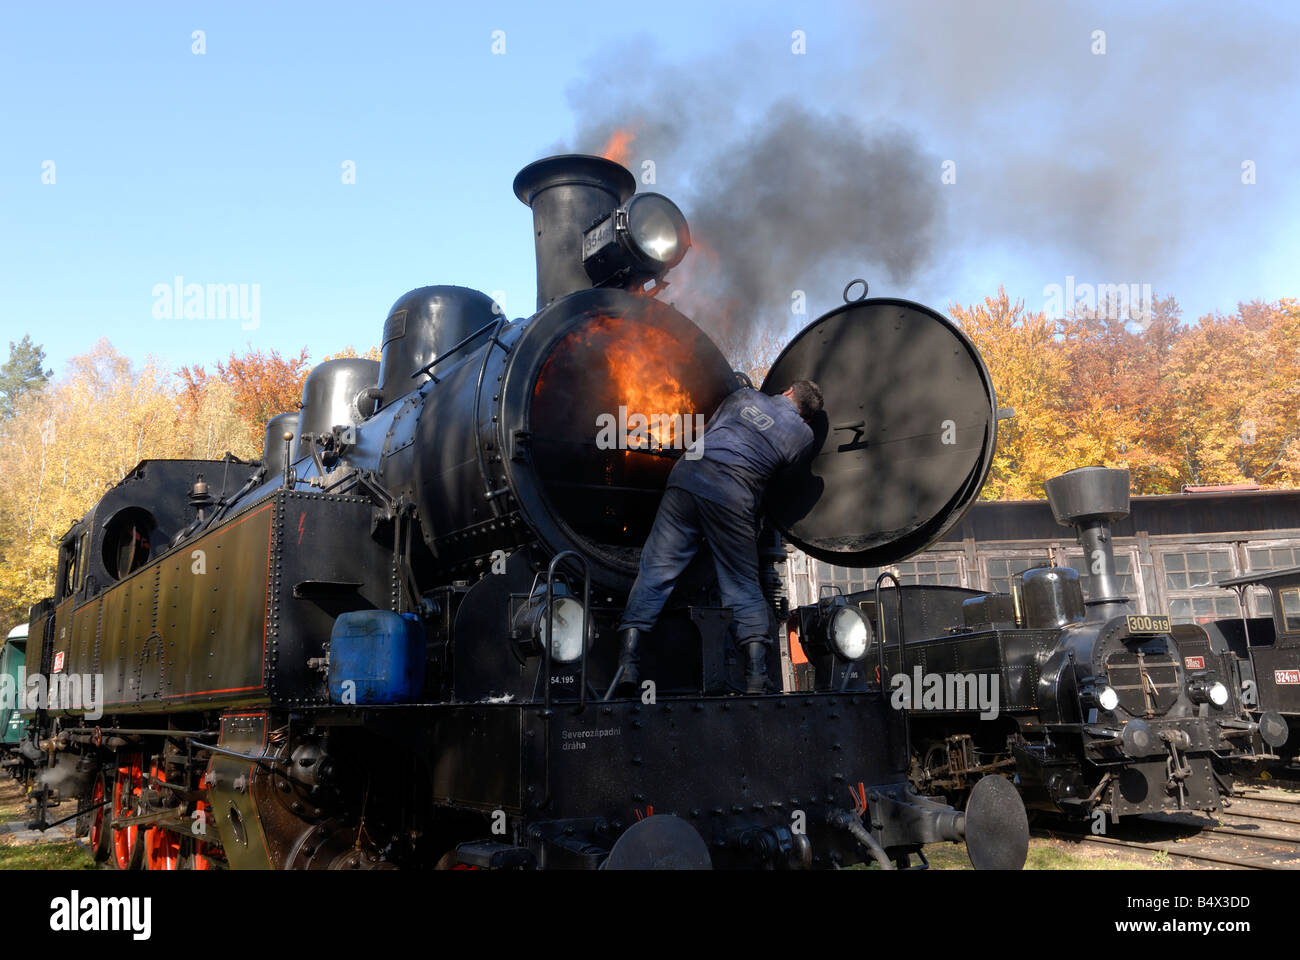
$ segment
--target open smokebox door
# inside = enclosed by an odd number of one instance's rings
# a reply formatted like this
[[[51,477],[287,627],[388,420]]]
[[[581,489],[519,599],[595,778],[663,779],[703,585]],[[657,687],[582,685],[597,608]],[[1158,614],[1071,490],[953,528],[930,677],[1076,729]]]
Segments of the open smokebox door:
[[[593,562],[594,580],[625,590],[635,577],[640,551],[654,521],[672,467],[737,381],[718,348],[684,314],[651,298],[616,290],[589,290],[567,297],[548,308],[535,320],[545,348],[528,366],[536,371],[531,384],[527,431],[536,487],[517,485],[521,502],[534,527],[551,549],[578,549]]]
[[[913,302],[882,298],[853,301],[814,320],[786,346],[763,381],[762,390],[774,396],[799,379],[815,380],[823,392],[824,409],[812,422],[815,438],[813,455],[801,468],[774,481],[767,500],[768,514],[787,539],[815,558],[841,566],[862,567],[887,565],[925,549],[954,526],[977,497],[991,466],[996,437],[997,410],[992,381],[975,347],[955,324],[934,311]]]

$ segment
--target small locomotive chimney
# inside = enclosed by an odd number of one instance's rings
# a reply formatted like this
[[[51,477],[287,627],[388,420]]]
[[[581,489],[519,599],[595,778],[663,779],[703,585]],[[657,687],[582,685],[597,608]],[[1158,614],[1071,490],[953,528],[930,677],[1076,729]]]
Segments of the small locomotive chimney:
[[[583,233],[599,219],[628,200],[636,190],[635,177],[622,165],[600,157],[583,155],[560,155],[533,162],[518,173],[513,184],[514,193],[533,211],[537,268],[537,310],[557,299],[577,291],[592,288],[592,283],[584,267],[582,253]]]
[[[1084,561],[1091,578],[1088,600],[1089,620],[1107,619],[1128,610],[1128,599],[1121,591],[1114,557],[1110,524],[1129,515],[1129,471],[1092,466],[1072,470],[1044,482],[1044,488],[1056,521],[1063,526],[1074,526],[1084,553]]]

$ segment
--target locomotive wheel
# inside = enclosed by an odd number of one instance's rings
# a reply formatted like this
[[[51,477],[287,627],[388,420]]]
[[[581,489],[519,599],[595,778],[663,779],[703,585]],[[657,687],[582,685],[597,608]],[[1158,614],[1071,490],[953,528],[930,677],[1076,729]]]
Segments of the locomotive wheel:
[[[131,816],[136,813],[143,780],[142,755],[138,753],[122,755],[114,783],[112,808],[114,820]],[[114,862],[119,869],[126,870],[140,869],[144,855],[144,847],[138,826],[130,826],[113,830],[113,844]]]
[[[111,815],[107,806],[100,806],[91,813],[89,843],[93,857],[96,862],[105,862],[112,852],[111,831]],[[91,805],[102,803],[108,796],[107,778],[105,772],[100,772],[95,778],[91,798]]]
[[[151,826],[144,829],[145,867],[150,870],[176,870],[180,868],[181,841],[179,836],[171,831],[157,826]],[[151,779],[155,781],[166,782],[165,772],[156,762],[151,769]]]

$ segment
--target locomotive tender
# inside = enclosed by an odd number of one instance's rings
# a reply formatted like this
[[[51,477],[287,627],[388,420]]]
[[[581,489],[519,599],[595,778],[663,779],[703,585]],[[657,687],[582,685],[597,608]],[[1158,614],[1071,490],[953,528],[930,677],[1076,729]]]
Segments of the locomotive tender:
[[[664,196],[640,193],[626,168],[594,156],[556,156],[525,167],[513,187],[533,212],[538,270],[537,313],[511,322],[485,294],[455,286],[422,287],[399,298],[384,321],[381,360],[338,359],[319,364],[306,379],[301,408],[269,422],[262,462],[143,461],[64,536],[54,597],[33,607],[30,629],[45,674],[102,677],[102,720],[63,704],[32,713],[25,748],[36,761],[38,822],[77,799],[97,855],[125,868],[660,867],[835,867],[864,860],[906,865],[923,843],[964,838],[976,866],[1020,867],[1028,844],[1023,807],[1001,780],[977,791],[964,814],[910,789],[905,721],[877,690],[735,695],[742,676],[707,556],[688,572],[646,647],[640,698],[600,700],[616,668],[616,625],[682,433],[682,417],[710,413],[740,382],[711,339],[659,295],[690,242],[684,217]],[[987,373],[970,343],[941,316],[908,302],[864,297],[810,324],[787,349],[764,386],[770,393],[803,376],[819,380],[827,397],[811,462],[785,482],[774,520],[795,542],[896,558],[920,548],[955,523],[983,484],[995,438],[996,409]],[[622,408],[647,417],[611,447],[596,443],[596,424]],[[942,386],[922,394],[892,384],[939,373]],[[775,575],[766,581],[776,614],[785,614]]]
[[[1128,471],[1085,466],[1047,481],[1044,488],[1058,524],[1075,527],[1091,569],[1091,595],[1085,600],[1077,572],[1071,568],[1036,567],[1013,576],[1010,595],[941,586],[909,586],[885,593],[879,588],[844,597],[830,596],[797,612],[790,625],[800,638],[817,637],[837,611],[853,605],[865,611],[882,640],[866,663],[879,662],[877,675],[852,670],[823,655],[818,666],[830,676],[853,676],[843,689],[882,689],[907,684],[914,784],[923,793],[958,797],[989,774],[1015,778],[1027,807],[1085,817],[1218,809],[1232,786],[1231,761],[1258,759],[1286,739],[1286,723],[1274,712],[1252,717],[1242,704],[1229,645],[1199,625],[1171,624],[1169,616],[1137,616],[1118,586],[1109,525],[1128,514]],[[917,690],[923,677],[938,678],[921,693]],[[995,690],[991,705],[981,693]]]

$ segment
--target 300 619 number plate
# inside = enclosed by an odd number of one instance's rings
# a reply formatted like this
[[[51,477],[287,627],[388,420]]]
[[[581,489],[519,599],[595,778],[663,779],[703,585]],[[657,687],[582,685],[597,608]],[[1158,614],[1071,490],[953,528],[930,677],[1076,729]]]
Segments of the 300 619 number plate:
[[[1168,615],[1126,615],[1126,628],[1130,634],[1155,634],[1166,633],[1171,630],[1171,623]]]

